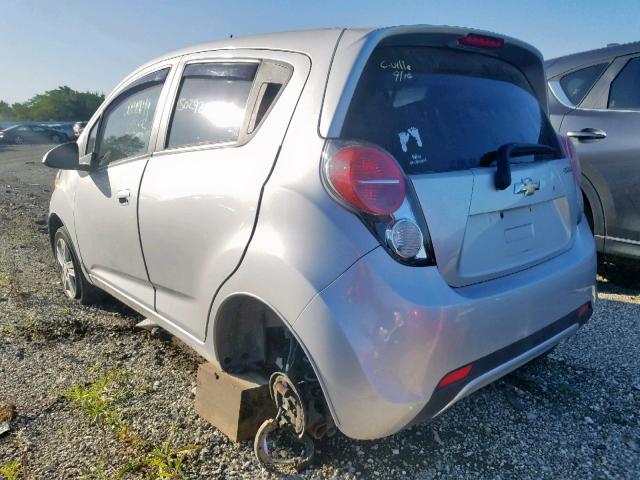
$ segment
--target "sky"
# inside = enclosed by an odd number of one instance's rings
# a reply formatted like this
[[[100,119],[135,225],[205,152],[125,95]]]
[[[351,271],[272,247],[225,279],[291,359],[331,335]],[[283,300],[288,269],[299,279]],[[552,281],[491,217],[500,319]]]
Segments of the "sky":
[[[452,0],[392,1],[302,0],[173,0],[101,0],[57,0],[53,2],[42,0],[0,0],[0,99],[9,102],[24,101],[36,94],[65,84],[77,90],[108,93],[122,78],[143,63],[166,52],[192,44],[240,35],[311,28],[346,26],[379,26],[423,23],[480,28],[512,36],[533,44],[548,58],[605,46],[609,43],[622,43],[640,40],[640,0]]]

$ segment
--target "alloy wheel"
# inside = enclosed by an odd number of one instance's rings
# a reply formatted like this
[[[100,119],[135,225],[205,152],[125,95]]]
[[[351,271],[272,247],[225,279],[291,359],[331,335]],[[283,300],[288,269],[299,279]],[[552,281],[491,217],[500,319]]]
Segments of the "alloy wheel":
[[[64,291],[67,296],[72,299],[76,299],[77,289],[77,285],[75,269],[70,248],[66,241],[62,238],[59,238],[56,243],[56,258],[61,271],[61,279]]]

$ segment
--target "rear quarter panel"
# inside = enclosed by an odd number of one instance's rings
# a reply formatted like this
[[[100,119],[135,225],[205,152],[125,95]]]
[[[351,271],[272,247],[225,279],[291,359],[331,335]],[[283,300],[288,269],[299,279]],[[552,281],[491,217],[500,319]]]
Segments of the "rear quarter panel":
[[[312,66],[308,80],[291,121],[273,172],[265,187],[254,234],[239,268],[221,288],[214,300],[208,323],[207,344],[216,358],[213,341],[217,311],[227,298],[237,293],[249,293],[270,305],[295,332],[294,322],[307,303],[323,288],[330,283],[362,256],[379,244],[356,217],[332,200],[322,186],[320,175],[320,161],[325,140],[318,135],[317,128],[324,89],[333,49],[327,49],[324,55],[312,55]]]

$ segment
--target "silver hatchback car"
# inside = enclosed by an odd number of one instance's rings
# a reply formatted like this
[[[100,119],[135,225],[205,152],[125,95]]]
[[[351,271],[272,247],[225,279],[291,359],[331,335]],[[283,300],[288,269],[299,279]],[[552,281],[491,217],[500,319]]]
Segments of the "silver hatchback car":
[[[235,38],[177,51],[148,63],[121,82],[88,123],[77,143],[64,144],[45,155],[44,164],[59,169],[50,203],[49,230],[67,296],[87,303],[104,290],[171,332],[227,372],[256,371],[268,377],[277,374],[296,394],[306,416],[299,428],[317,438],[336,426],[349,438],[377,439],[439,414],[455,402],[536,357],[573,334],[590,317],[595,296],[596,253],[576,181],[580,167],[569,140],[557,136],[548,121],[545,76],[540,52],[523,42],[495,34],[450,27],[410,26],[373,29],[330,29]]]

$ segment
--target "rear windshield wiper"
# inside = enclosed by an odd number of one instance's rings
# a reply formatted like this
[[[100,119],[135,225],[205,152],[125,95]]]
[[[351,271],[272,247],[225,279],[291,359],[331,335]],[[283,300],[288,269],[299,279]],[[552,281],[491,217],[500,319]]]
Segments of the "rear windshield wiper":
[[[509,159],[513,157],[539,154],[550,155],[558,155],[558,150],[554,147],[542,144],[534,144],[506,143],[497,150],[486,153],[481,159],[479,165],[484,167],[489,166],[495,161],[497,162],[497,170],[495,176],[495,187],[499,190],[504,190],[511,185],[511,172]]]

